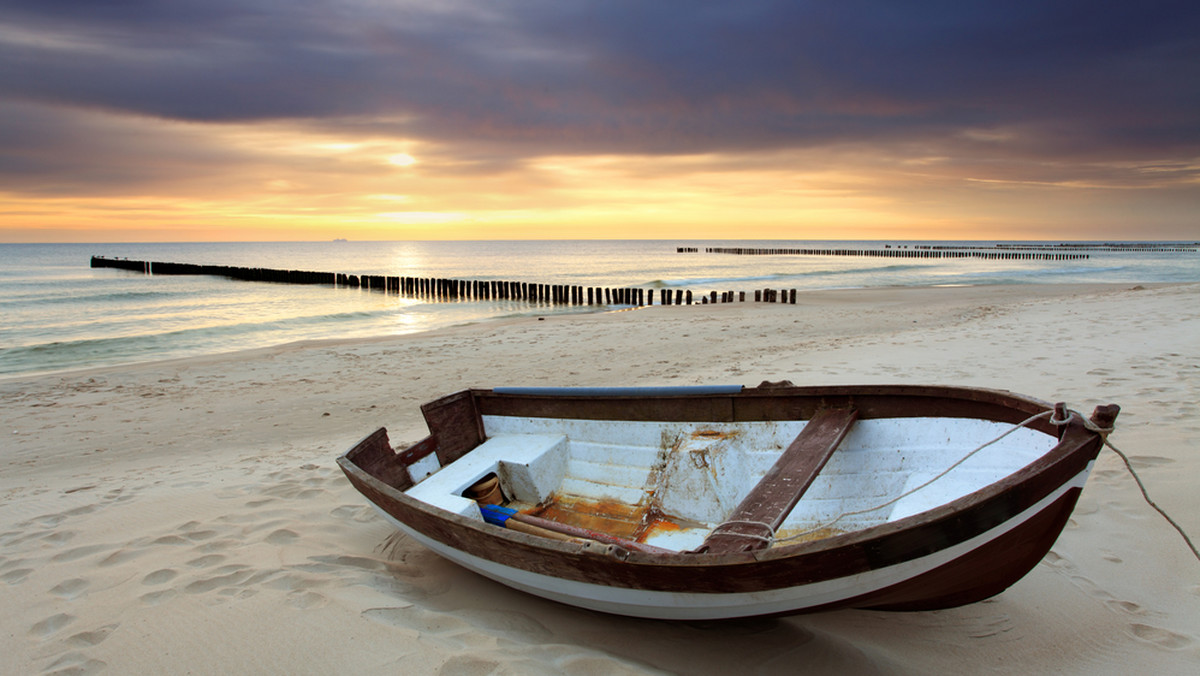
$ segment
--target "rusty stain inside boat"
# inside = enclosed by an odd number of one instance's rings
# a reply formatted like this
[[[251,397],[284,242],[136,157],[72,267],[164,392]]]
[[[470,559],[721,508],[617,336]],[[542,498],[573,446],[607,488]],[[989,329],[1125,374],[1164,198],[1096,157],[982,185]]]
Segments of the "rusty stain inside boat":
[[[641,514],[637,507],[613,501],[595,500],[555,493],[544,505],[526,512],[532,515],[566,524],[598,531],[632,540],[641,525]]]
[[[610,500],[595,500],[573,495],[554,493],[545,504],[520,510],[531,515],[565,524],[597,531],[634,541],[642,542],[656,534],[678,531],[692,525],[683,519],[676,519],[645,503],[633,505]]]
[[[649,521],[640,540],[638,541],[644,541],[657,535],[676,532],[683,530],[681,525],[672,521],[661,518],[656,518]]]

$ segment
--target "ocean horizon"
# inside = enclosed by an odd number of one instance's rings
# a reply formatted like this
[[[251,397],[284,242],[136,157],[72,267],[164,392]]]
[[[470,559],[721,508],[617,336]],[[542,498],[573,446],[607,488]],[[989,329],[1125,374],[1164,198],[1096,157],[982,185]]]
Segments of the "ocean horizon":
[[[0,378],[222,353],[310,340],[398,335],[510,317],[614,310],[622,305],[555,305],[519,300],[466,300],[438,302],[357,288],[246,282],[223,277],[155,275],[90,267],[91,256],[148,261],[476,281],[508,281],[585,287],[684,290],[699,295],[769,289],[803,291],[824,289],[1015,284],[1105,283],[1172,283],[1200,281],[1200,244],[1193,242],[1132,242],[780,240],[530,240],[379,242],[339,241],[319,242],[0,244]],[[811,249],[867,251],[876,255],[733,255],[709,249]],[[1059,254],[1052,259],[1015,257],[923,258],[911,252],[958,251]]]

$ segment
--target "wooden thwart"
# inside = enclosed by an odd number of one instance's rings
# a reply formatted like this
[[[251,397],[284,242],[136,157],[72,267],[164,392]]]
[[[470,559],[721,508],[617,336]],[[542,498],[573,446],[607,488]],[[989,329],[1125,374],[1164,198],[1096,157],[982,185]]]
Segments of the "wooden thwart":
[[[858,416],[857,409],[824,409],[816,413],[761,480],[742,501],[719,530],[713,532],[696,551],[700,553],[725,553],[763,549],[769,544],[767,540],[780,526],[823,468]]]

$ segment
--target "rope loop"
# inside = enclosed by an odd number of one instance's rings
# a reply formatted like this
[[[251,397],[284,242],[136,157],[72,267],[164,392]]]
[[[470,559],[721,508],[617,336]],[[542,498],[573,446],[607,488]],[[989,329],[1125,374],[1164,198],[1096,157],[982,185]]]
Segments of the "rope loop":
[[[1089,419],[1084,419],[1080,416],[1085,427],[1089,430],[1101,436],[1105,444],[1108,445],[1107,437],[1114,430],[1115,426],[1102,427]]]
[[[749,520],[730,520],[721,523],[714,528],[710,535],[714,535],[723,529],[735,525],[746,525],[762,527],[769,535],[764,536],[751,533],[731,532],[722,533],[727,536],[748,538],[766,542],[770,545],[777,541],[776,540],[773,527],[765,522]]]
[[[1059,418],[1057,408],[1051,412],[1048,422],[1053,425],[1058,426],[1063,426],[1068,424],[1071,420],[1076,419],[1088,430],[1099,435],[1106,444],[1108,436],[1114,431],[1115,426],[1104,427],[1098,424],[1091,419],[1084,417],[1076,411],[1064,407],[1063,410],[1065,414],[1064,418]]]

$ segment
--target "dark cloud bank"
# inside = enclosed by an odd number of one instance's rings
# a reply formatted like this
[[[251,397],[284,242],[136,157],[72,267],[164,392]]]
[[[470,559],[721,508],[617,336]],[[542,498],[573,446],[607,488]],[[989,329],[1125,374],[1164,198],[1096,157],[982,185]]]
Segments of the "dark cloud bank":
[[[501,143],[529,154],[607,152],[667,153],[808,146],[843,141],[879,142],[944,137],[969,129],[1020,127],[1032,142],[1012,152],[1111,157],[1196,155],[1200,139],[1200,5],[1190,2],[1095,3],[1091,2],[841,2],[491,2],[409,3],[266,0],[155,2],[148,0],[26,0],[0,3],[0,100],[87,107],[181,120],[214,122],[293,118],[384,129],[424,138]]]

